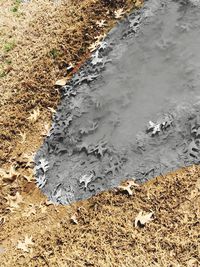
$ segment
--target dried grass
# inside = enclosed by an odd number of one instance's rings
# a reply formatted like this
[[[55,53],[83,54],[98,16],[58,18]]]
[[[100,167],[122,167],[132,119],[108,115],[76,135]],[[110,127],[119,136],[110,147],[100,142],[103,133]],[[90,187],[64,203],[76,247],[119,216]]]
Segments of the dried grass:
[[[105,0],[99,1],[86,0],[80,1],[32,1],[27,5],[22,3],[14,14],[10,10],[14,2],[2,0],[0,4],[0,56],[1,66],[6,74],[0,81],[1,106],[0,131],[0,162],[9,170],[12,165],[11,179],[0,179],[0,203],[1,209],[0,227],[1,233],[0,258],[1,266],[102,266],[128,267],[133,266],[179,266],[196,267],[200,265],[199,226],[200,208],[199,166],[181,170],[167,176],[158,178],[136,189],[134,194],[130,196],[121,191],[106,192],[90,199],[73,205],[69,207],[46,205],[46,199],[36,187],[33,181],[32,165],[28,158],[24,157],[24,153],[29,154],[37,150],[43,139],[42,133],[44,129],[43,121],[51,121],[51,113],[47,107],[55,107],[59,99],[59,95],[53,86],[56,79],[65,76],[65,63],[74,62],[76,71],[82,62],[89,56],[88,48],[96,36],[107,31],[115,23],[114,12],[118,7],[122,7],[119,0],[113,5],[107,5]],[[134,221],[140,210],[153,211],[156,218],[142,228],[135,228]],[[19,240],[24,240],[25,235],[32,236],[34,244],[29,253],[23,251],[16,248]],[[8,199],[17,193],[23,196],[23,201],[13,213],[9,211]],[[34,125],[27,119],[35,108],[40,108],[41,116]],[[107,23],[107,27],[101,28],[96,27],[96,20],[105,19]],[[129,10],[133,5],[133,1],[124,1],[124,10]],[[5,53],[5,45],[14,40],[14,45],[9,47]],[[71,219],[74,214],[78,224],[74,224]],[[30,213],[30,204],[32,209],[37,212]]]
[[[119,191],[106,192],[94,197],[89,200],[74,204],[70,207],[48,206],[45,214],[39,212],[26,218],[22,217],[19,210],[9,216],[7,224],[2,229],[3,248],[8,249],[4,255],[0,255],[0,259],[4,266],[93,266],[97,267],[112,266],[175,266],[199,266],[200,260],[199,234],[200,202],[199,179],[200,167],[193,166],[154,180],[136,189],[134,195],[130,196]],[[155,215],[154,219],[142,228],[135,227],[134,221],[140,210],[153,211]],[[16,249],[17,240],[23,239],[25,235],[32,236],[34,243],[30,254]],[[40,201],[39,195],[36,191],[31,196],[31,204],[35,205],[37,211]],[[75,213],[78,224],[74,224],[70,219]],[[27,205],[22,207],[24,211]]]
[[[26,119],[29,112],[37,106],[42,110],[42,121],[45,116],[50,120],[49,112],[47,110],[48,107],[55,107],[59,99],[58,91],[53,87],[57,79],[67,75],[66,68],[66,64],[75,63],[75,72],[90,54],[88,47],[93,42],[95,37],[103,33],[107,32],[116,21],[114,17],[114,9],[110,8],[99,0],[86,0],[80,1],[74,0],[52,1],[40,1],[34,0],[29,3],[20,4],[18,11],[14,13],[10,11],[14,1],[7,1],[3,0],[0,4],[0,23],[1,27],[0,46],[0,58],[2,71],[5,75],[0,78],[0,100],[1,104],[0,109],[1,116],[0,121],[0,142],[1,146],[0,159],[0,163],[5,163],[7,158],[14,156],[13,152],[19,140],[16,137],[16,133],[23,132],[30,132],[32,129]],[[123,7],[127,10],[134,6],[134,0],[127,0]],[[96,22],[101,19],[105,19],[107,23],[105,27],[99,28]],[[14,41],[14,46],[9,52],[5,52],[5,45]],[[36,143],[39,138],[38,133],[36,136]]]

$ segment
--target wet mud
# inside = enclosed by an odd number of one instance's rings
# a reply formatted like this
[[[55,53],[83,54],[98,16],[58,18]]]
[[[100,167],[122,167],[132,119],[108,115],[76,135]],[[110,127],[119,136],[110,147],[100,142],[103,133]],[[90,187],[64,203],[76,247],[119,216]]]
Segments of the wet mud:
[[[52,127],[41,148],[35,158],[37,183],[43,192],[48,195],[51,200],[62,204],[66,204],[89,197],[99,192],[116,186],[123,180],[133,178],[139,182],[144,182],[156,176],[165,174],[176,169],[193,164],[199,164],[200,154],[200,71],[200,9],[196,1],[147,1],[143,9],[133,13],[115,27],[101,43],[91,58],[72,79],[69,84],[62,88],[62,100],[53,119]]]

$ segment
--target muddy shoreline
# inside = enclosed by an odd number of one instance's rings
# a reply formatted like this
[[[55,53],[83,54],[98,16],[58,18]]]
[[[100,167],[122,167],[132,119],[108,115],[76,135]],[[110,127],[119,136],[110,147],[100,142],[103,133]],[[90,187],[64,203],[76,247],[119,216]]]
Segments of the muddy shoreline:
[[[84,199],[104,190],[117,186],[122,180],[133,178],[140,183],[156,176],[165,174],[173,170],[193,164],[199,164],[200,113],[198,67],[199,58],[198,49],[198,37],[200,21],[199,17],[200,9],[190,4],[181,4],[174,1],[162,1],[158,2],[149,1],[141,11],[134,12],[110,32],[90,59],[72,79],[68,85],[62,88],[62,99],[55,115],[52,127],[43,145],[36,155],[36,175],[38,185],[51,200],[63,204],[67,204],[77,200]]]

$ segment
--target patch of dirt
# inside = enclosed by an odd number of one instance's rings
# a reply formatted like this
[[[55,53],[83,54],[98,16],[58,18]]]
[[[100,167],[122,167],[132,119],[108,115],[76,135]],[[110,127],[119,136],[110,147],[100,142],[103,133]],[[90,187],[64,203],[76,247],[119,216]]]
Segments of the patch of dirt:
[[[41,144],[51,121],[52,109],[56,107],[59,100],[59,91],[54,87],[55,81],[65,76],[70,77],[90,55],[89,46],[94,42],[96,37],[107,32],[116,22],[115,11],[121,8],[126,12],[133,8],[135,3],[139,7],[141,1],[116,1],[117,5],[110,5],[111,1],[90,0],[78,1],[33,1],[21,4],[17,1],[4,1],[0,2],[0,21],[2,29],[0,37],[0,55],[1,65],[0,92],[1,96],[0,141],[0,177],[0,204],[1,208],[0,219],[1,236],[0,241],[0,260],[2,266],[182,266],[200,266],[198,241],[199,237],[199,178],[200,168],[194,166],[163,177],[158,178],[140,187],[133,187],[132,195],[127,194],[123,187],[112,191],[103,193],[86,201],[77,203],[67,207],[53,205],[47,201],[44,195],[35,186],[33,171],[33,155]],[[74,64],[74,70],[68,75],[66,68],[70,62]],[[96,21],[105,20],[105,26],[99,27]],[[146,217],[142,218],[141,210],[147,212]],[[135,226],[136,217],[140,219]]]

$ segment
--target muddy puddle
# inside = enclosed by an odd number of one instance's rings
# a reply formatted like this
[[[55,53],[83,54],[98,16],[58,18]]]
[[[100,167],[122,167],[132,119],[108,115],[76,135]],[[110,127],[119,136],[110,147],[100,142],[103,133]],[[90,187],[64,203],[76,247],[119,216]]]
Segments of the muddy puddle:
[[[143,182],[158,175],[162,175],[175,169],[199,163],[200,138],[200,9],[197,4],[186,1],[147,1],[143,9],[133,13],[113,29],[95,52],[92,57],[73,78],[69,84],[62,88],[62,99],[54,118],[52,127],[43,145],[36,155],[36,173],[38,185],[51,200],[64,204],[89,197],[103,190],[117,186],[123,180],[133,178],[139,182]]]

